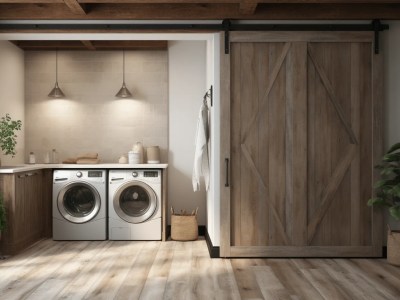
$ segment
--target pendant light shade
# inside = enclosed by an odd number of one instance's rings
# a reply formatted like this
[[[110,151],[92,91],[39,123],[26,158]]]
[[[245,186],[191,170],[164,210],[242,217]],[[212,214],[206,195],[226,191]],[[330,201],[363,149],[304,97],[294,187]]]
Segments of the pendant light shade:
[[[61,89],[59,88],[58,83],[58,51],[56,51],[56,79],[55,86],[48,95],[48,97],[55,98],[61,98],[65,97],[65,96]]]
[[[116,97],[123,98],[127,98],[132,96],[131,92],[130,92],[126,86],[125,81],[125,51],[123,51],[123,81],[121,89],[120,89],[116,95]]]

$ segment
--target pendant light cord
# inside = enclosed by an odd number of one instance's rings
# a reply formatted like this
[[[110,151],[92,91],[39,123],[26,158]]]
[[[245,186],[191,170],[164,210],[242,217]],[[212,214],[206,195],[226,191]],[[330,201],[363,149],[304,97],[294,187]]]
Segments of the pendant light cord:
[[[125,50],[123,50],[123,84],[125,84]]]
[[[56,50],[56,83],[58,83],[58,50]]]

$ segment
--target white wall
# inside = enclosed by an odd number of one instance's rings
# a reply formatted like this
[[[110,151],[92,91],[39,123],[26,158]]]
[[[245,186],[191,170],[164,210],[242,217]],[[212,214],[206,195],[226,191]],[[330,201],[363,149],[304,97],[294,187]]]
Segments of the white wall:
[[[47,95],[54,86],[55,78],[55,51],[41,51],[25,53],[26,78],[25,82],[26,96],[26,159],[30,150],[36,154],[37,162],[43,162],[44,154],[54,148],[58,150],[60,160],[70,157],[77,157],[80,153],[98,152],[101,161],[106,163],[117,162],[119,157],[131,150],[134,143],[139,140],[145,147],[156,145],[161,147],[161,162],[167,162],[168,140],[168,60],[167,51],[125,51],[126,85],[133,94],[132,98],[120,99],[115,97],[122,84],[122,51],[59,51],[58,56],[58,82],[66,97],[62,99],[51,99]]]
[[[383,36],[381,49],[382,49],[384,56],[384,80],[385,102],[385,111],[384,120],[385,132],[384,139],[385,151],[394,143],[400,142],[400,21],[395,21],[386,23],[391,27],[381,35]],[[393,218],[387,216],[387,219],[392,228],[400,229],[400,222],[396,222]],[[384,229],[386,231],[386,225]]]
[[[207,230],[213,246],[220,246],[220,91],[220,45],[219,34],[214,34],[213,39],[208,41],[207,42],[207,88],[213,85],[213,105],[210,109],[210,188],[207,194]]]
[[[4,117],[8,112],[13,120],[22,120],[22,130],[17,132],[17,142],[16,149],[17,153],[14,158],[0,154],[2,165],[7,165],[20,164],[24,162],[24,129],[25,125],[24,110],[24,52],[9,42],[5,41],[0,41],[0,117]]]
[[[201,105],[203,96],[206,91],[206,41],[171,41],[169,44],[169,52],[168,56],[169,66],[169,139],[168,196],[169,206],[173,206],[175,210],[185,209],[187,211],[191,211],[199,206],[198,217],[198,221],[199,225],[206,225],[206,192],[202,181],[201,191],[193,192],[192,181],[192,171],[194,158],[195,138],[199,110]]]

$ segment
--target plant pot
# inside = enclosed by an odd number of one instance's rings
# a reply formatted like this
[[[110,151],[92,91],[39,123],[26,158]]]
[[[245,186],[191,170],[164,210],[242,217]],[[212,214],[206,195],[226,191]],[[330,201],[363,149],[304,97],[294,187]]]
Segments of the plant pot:
[[[387,250],[387,261],[391,264],[393,265],[400,266],[400,230],[391,230],[390,227],[388,231]]]

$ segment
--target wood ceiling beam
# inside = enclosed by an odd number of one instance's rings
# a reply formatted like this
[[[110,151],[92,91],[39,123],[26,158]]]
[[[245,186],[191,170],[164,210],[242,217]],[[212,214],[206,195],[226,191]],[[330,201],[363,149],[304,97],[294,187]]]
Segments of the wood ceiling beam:
[[[111,50],[166,50],[168,46],[168,41],[79,41],[75,40],[61,41],[40,41],[11,41],[16,45],[22,49],[26,51],[43,51],[66,50],[77,50],[81,51],[90,50],[104,51]]]
[[[240,3],[240,11],[241,13],[246,15],[250,14],[254,14],[255,11],[257,7],[258,3],[258,1],[248,0],[242,0]]]
[[[112,4],[125,4],[129,3],[134,4],[149,4],[153,3],[162,4],[171,4],[175,3],[182,4],[213,4],[222,3],[229,4],[240,3],[244,0],[74,0],[81,4],[90,3],[97,4],[95,3]],[[259,0],[255,2],[261,3],[278,4],[317,4],[375,4],[396,3],[400,3],[400,0]],[[64,3],[64,0],[0,0],[0,3],[21,4],[26,4],[55,3]]]
[[[352,20],[391,19],[396,20],[400,19],[400,4],[362,4],[358,5],[340,4],[267,4],[259,3],[254,14],[245,14],[241,13],[237,4],[140,4],[133,5],[129,4],[93,4],[86,15],[78,15],[69,10],[65,5],[61,4],[26,4],[22,5],[0,4],[0,19],[5,20],[63,20],[67,19],[96,20],[116,20],[120,19],[133,20],[214,20],[229,19],[280,20]]]
[[[77,0],[64,0],[64,2],[73,13],[79,15],[86,15],[85,5],[84,4],[80,4]]]
[[[96,50],[96,49],[93,45],[91,41],[87,40],[81,40],[81,43],[89,50]]]

